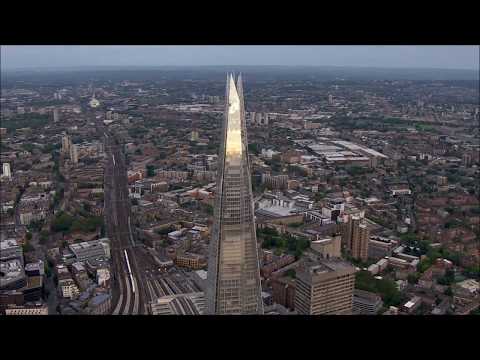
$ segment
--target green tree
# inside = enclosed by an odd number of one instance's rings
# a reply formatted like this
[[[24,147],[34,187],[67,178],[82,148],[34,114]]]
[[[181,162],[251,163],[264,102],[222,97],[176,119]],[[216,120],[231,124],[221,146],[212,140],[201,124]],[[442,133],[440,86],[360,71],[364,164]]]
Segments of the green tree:
[[[155,169],[153,165],[146,165],[147,177],[151,177],[155,176]]]
[[[23,252],[25,253],[30,252],[35,250],[33,246],[28,242],[27,242],[21,247],[23,248]]]
[[[285,273],[285,275],[289,277],[294,278],[296,277],[296,273],[295,269],[288,269]]]
[[[440,251],[441,256],[446,259],[450,260],[454,264],[457,266],[461,265],[460,264],[461,253],[457,252],[451,252],[444,248],[441,248]]]
[[[325,193],[321,192],[317,192],[316,194],[315,192],[314,199],[317,203],[318,202],[324,199],[325,197]]]
[[[451,269],[447,269],[444,276],[438,279],[437,282],[441,285],[450,285],[453,283],[454,283],[455,276],[455,272]]]
[[[173,225],[169,225],[171,226],[160,228],[161,229],[156,229],[155,232],[160,235],[165,235],[173,231],[175,231],[175,227]]]
[[[471,312],[470,315],[480,315],[480,307],[476,309]]]
[[[301,224],[303,223],[299,222],[297,223],[293,223],[289,224],[290,227],[297,228],[303,225]]]
[[[59,212],[53,220],[51,225],[51,229],[55,232],[68,232],[73,224],[74,218],[68,214],[63,212]]]
[[[403,298],[396,285],[394,281],[384,278],[380,280],[375,279],[373,275],[370,272],[362,270],[363,271],[358,271],[355,275],[356,280],[355,283],[355,287],[358,289],[367,291],[379,294],[384,302],[385,306],[397,306],[402,302]]]
[[[167,158],[167,154],[165,152],[161,151],[156,158],[158,160],[162,160]]]
[[[272,247],[273,247],[273,241],[272,237],[267,235],[262,238],[262,248],[269,249]]]
[[[39,241],[42,245],[47,243],[49,236],[49,232],[44,230],[43,229],[40,233]]]
[[[277,230],[274,228],[264,227],[266,228],[260,229],[259,228],[259,232],[260,236],[264,234],[266,235],[277,236],[279,235]]]
[[[374,277],[370,272],[362,270],[355,273],[355,287],[358,289],[372,292],[376,292],[376,281]]]
[[[432,261],[431,263],[430,259],[427,258],[420,261],[417,266],[417,271],[422,274],[423,273],[432,265]]]
[[[51,277],[52,273],[50,267],[49,262],[45,262],[44,267],[45,274],[48,278]]]
[[[408,283],[411,284],[415,284],[417,283],[419,278],[419,274],[415,272],[416,273],[409,274],[407,278]]]
[[[473,265],[475,266],[471,266],[464,269],[463,273],[465,276],[477,279],[480,279],[480,265]]]
[[[208,204],[206,206],[206,211],[208,215],[212,215],[214,214],[214,210],[213,206],[212,206]]]
[[[256,155],[258,155],[260,153],[259,146],[257,143],[249,143],[248,146],[248,151]]]
[[[394,281],[385,278],[377,281],[377,288],[379,293],[380,293],[385,304],[389,306],[396,306],[400,304],[402,299],[399,291]]]
[[[82,218],[78,218],[73,221],[71,226],[71,230],[74,231],[88,232],[92,232],[96,230],[103,225],[103,217],[92,216],[90,217]]]

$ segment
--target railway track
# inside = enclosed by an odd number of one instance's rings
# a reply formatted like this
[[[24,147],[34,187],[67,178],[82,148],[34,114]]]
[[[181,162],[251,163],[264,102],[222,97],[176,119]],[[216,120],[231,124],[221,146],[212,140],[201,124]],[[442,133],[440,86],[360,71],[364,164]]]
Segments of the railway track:
[[[105,133],[105,137],[107,157],[108,161],[105,170],[105,216],[107,227],[107,234],[111,241],[113,282],[112,286],[113,298],[112,315],[135,315],[145,313],[142,277],[138,270],[138,266],[135,251],[135,244],[131,229],[130,218],[130,204],[128,194],[128,185],[124,158],[120,146],[112,144],[112,136]]]

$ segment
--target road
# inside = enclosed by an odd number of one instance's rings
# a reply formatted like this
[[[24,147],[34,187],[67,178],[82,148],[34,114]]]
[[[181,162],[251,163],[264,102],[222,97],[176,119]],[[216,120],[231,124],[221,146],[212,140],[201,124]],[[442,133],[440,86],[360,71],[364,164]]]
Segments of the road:
[[[112,136],[104,127],[101,128],[105,141],[105,151],[107,155],[107,162],[105,170],[105,217],[107,234],[111,243],[112,273],[113,315],[146,314],[146,309],[142,274],[137,263],[136,248],[130,226],[130,201],[128,195],[127,173],[124,155],[121,146],[116,144]]]

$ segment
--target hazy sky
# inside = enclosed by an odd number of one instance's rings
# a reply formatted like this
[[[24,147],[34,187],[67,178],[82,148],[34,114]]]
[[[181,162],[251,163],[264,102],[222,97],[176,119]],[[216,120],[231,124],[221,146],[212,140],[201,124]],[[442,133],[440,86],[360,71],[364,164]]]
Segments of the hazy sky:
[[[259,45],[255,46],[1,46],[1,69],[42,67],[132,65],[151,65],[155,66],[170,65],[321,65],[378,67],[479,69],[479,48],[475,46],[270,46]]]

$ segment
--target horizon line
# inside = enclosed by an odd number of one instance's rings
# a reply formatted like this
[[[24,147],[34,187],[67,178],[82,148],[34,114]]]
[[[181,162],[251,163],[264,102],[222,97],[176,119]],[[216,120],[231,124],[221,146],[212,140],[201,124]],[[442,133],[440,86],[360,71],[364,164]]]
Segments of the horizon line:
[[[59,69],[63,70],[76,69],[99,68],[160,68],[164,67],[177,68],[194,68],[217,67],[273,67],[296,68],[327,68],[350,69],[379,69],[386,70],[390,69],[395,70],[440,70],[463,71],[472,71],[476,72],[480,71],[480,68],[460,68],[438,67],[408,67],[386,66],[345,65],[292,65],[270,64],[210,64],[196,65],[192,64],[174,65],[168,64],[156,65],[152,64],[144,65],[137,65],[133,64],[125,65],[110,64],[108,65],[77,65],[55,66],[44,66],[12,67],[0,66],[0,72],[15,71],[42,70],[54,70]]]

